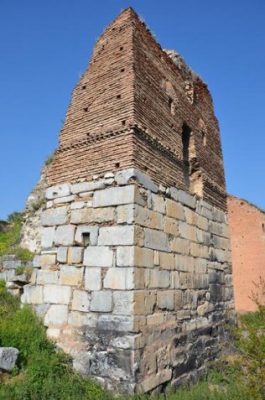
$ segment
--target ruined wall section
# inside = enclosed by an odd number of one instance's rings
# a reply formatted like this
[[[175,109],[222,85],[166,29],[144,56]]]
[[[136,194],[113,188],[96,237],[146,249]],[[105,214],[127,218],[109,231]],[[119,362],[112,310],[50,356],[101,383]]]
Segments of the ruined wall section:
[[[229,238],[226,216],[224,212],[181,190],[159,187],[147,176],[134,169],[110,173],[93,180],[72,184],[66,183],[48,188],[46,192],[47,204],[41,216],[42,230],[42,251],[34,260],[35,271],[31,279],[31,284],[24,287],[23,302],[34,306],[48,328],[47,332],[62,348],[73,356],[75,368],[84,374],[95,377],[108,388],[129,393],[150,391],[171,381],[175,385],[197,377],[205,369],[207,362],[219,354],[223,325],[231,316],[233,308]]]
[[[247,312],[254,311],[258,308],[251,298],[253,294],[261,295],[261,287],[258,288],[254,285],[260,283],[260,278],[265,278],[265,212],[244,200],[229,195],[228,200],[229,226],[230,226],[233,269],[233,276],[235,296],[235,307],[238,312]],[[265,301],[264,297],[260,297],[260,301]]]
[[[157,167],[156,159],[148,164],[148,173],[153,179],[163,181],[168,185],[176,185],[185,190],[190,190],[185,185],[182,164],[183,157],[182,130],[184,122],[191,130],[193,144],[191,162],[193,171],[201,176],[203,183],[203,197],[212,204],[224,209],[226,205],[225,198],[225,184],[219,128],[217,120],[214,114],[211,96],[205,83],[187,67],[183,60],[179,62],[180,57],[176,58],[176,53],[171,51],[167,53],[161,49],[143,23],[135,18],[134,40],[135,90],[135,120],[139,127],[163,147],[165,152],[170,152],[173,160],[175,157],[175,165],[171,168],[171,174],[165,174],[163,169]],[[138,152],[143,155],[136,159],[136,167],[143,169],[145,156],[149,157],[149,150],[143,137],[138,139]],[[164,156],[162,152],[160,159]]]

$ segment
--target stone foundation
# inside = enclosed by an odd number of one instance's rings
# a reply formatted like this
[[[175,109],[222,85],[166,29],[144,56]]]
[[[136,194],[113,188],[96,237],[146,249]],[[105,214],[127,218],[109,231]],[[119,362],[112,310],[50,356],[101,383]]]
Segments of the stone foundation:
[[[156,186],[147,176],[134,169],[130,169],[95,177],[93,181],[70,184],[66,183],[48,188],[46,192],[46,208],[41,214],[42,231],[41,252],[34,260],[35,271],[31,284],[24,287],[23,303],[33,304],[37,312],[43,317],[49,337],[53,339],[67,352],[73,356],[75,368],[83,374],[95,377],[107,387],[117,391],[130,393],[151,391],[170,382],[175,385],[195,378],[204,371],[208,361],[214,359],[219,353],[224,325],[233,315],[233,305],[230,245],[226,213],[181,190]]]

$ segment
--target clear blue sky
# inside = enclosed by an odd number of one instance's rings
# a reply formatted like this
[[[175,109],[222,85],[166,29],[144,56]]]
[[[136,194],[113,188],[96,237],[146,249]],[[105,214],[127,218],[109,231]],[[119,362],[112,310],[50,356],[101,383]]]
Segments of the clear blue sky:
[[[123,9],[131,5],[145,20],[164,48],[175,49],[182,54],[188,63],[208,84],[214,98],[215,110],[220,122],[228,192],[244,198],[265,209],[265,171],[264,164],[265,142],[265,0],[162,0],[96,0],[0,0],[0,124],[1,146],[0,169],[0,218],[4,218],[13,211],[23,209],[26,197],[38,179],[43,162],[56,147],[58,135],[73,88],[87,64],[94,42],[109,22]]]

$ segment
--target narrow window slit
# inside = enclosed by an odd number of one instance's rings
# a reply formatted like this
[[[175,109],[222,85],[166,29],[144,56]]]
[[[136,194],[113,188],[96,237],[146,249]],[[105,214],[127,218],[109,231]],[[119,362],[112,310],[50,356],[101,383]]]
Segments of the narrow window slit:
[[[90,233],[86,232],[83,232],[82,234],[82,238],[83,244],[85,247],[90,245]]]

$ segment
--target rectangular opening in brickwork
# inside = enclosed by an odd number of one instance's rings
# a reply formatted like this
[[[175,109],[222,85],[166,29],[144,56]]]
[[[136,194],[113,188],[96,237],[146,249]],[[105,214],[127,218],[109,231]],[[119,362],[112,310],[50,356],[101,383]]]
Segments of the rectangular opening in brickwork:
[[[190,143],[191,129],[185,124],[183,124],[182,131],[182,154],[183,168],[184,182],[187,189],[189,189],[190,185]]]
[[[83,232],[82,234],[82,238],[83,244],[85,247],[90,245],[90,233],[88,232]]]

